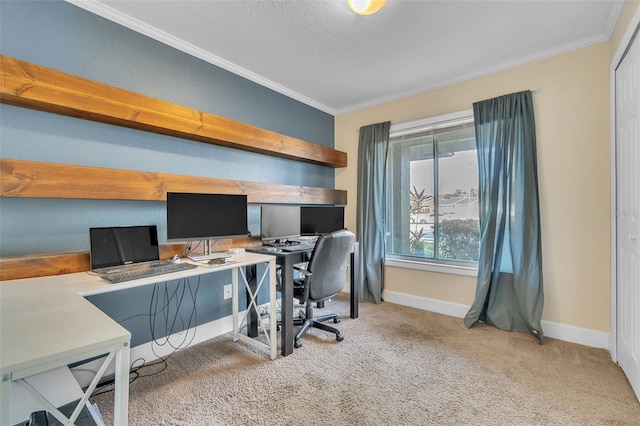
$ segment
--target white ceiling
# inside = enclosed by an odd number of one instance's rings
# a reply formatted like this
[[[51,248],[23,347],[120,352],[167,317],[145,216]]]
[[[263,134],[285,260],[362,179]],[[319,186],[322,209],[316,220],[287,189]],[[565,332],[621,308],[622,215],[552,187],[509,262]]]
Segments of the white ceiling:
[[[397,99],[608,40],[623,4],[618,0],[389,0],[380,12],[371,16],[359,16],[350,11],[345,0],[116,0],[66,0],[83,8],[333,115],[337,115]]]

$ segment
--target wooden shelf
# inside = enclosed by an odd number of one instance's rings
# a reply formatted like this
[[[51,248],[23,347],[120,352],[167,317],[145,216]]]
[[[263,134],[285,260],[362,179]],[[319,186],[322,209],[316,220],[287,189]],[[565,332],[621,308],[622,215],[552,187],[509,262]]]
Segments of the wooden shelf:
[[[72,165],[0,158],[0,197],[27,198],[96,199],[166,201],[166,192],[186,192],[240,194],[246,194],[250,203],[334,204],[346,206],[346,191],[312,187],[231,180],[227,179],[198,177],[159,173]]]
[[[90,270],[90,259],[88,251],[74,251],[70,252],[46,253],[4,257],[0,258],[0,281],[56,275],[86,271]],[[247,247],[261,244],[259,238],[245,238],[221,240],[215,246],[217,251],[226,251],[232,247]],[[185,244],[166,244],[159,247],[161,260],[170,259],[176,254],[183,255],[187,248]]]
[[[327,147],[249,125],[176,104],[118,88],[5,56],[0,55],[0,102],[13,105],[167,135],[248,151],[336,168],[347,167],[347,154]]]
[[[0,55],[0,102],[7,104],[142,130],[335,168],[347,167],[346,153],[270,131],[237,122],[189,108]],[[166,201],[166,192],[186,192],[246,194],[250,203],[331,204],[347,205],[346,191],[312,187],[251,182],[160,173],[124,170],[0,158],[0,197],[131,200]],[[0,258],[0,280],[17,279],[85,271],[89,269],[89,255],[87,251],[35,254]],[[260,242],[253,238],[223,241],[218,249],[225,250],[229,247],[245,247]],[[184,245],[163,245],[161,249],[161,258],[165,259],[184,251]]]
[[[135,171],[17,160],[0,158],[0,196],[8,198],[104,199],[166,201],[166,192],[188,192],[246,194],[250,203],[332,204],[347,205],[347,191],[311,187],[273,184]],[[0,280],[18,279],[85,271],[89,270],[89,255],[87,251],[35,254],[0,258]],[[230,247],[246,247],[260,242],[254,238],[224,240],[215,249],[226,250]],[[161,246],[161,258],[166,259],[185,250],[184,245],[174,245]]]

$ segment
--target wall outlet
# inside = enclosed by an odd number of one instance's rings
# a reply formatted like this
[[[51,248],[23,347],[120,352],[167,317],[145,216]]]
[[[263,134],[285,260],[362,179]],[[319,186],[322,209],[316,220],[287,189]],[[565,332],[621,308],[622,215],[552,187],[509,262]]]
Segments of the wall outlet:
[[[232,284],[228,284],[223,287],[223,297],[224,299],[228,299],[232,297]]]

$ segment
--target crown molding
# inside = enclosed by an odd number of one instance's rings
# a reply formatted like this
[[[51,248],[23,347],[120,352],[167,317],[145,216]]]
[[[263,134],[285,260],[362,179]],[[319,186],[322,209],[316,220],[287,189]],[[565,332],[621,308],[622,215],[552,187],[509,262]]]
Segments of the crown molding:
[[[624,5],[624,0],[614,0],[612,4],[609,15],[607,17],[607,21],[603,32],[606,36],[608,41],[612,35],[620,15],[622,9]]]
[[[512,61],[501,64],[494,67],[490,67],[476,72],[458,75],[446,80],[422,86],[418,88],[396,93],[397,94],[375,98],[368,101],[333,111],[335,116],[346,114],[377,106],[406,98],[478,78],[541,60],[610,40],[606,35],[602,34],[597,36],[590,37],[574,42],[552,48],[533,54],[524,56]]]
[[[201,49],[120,12],[94,0],[64,0],[69,3],[163,43],[240,76],[333,116],[343,115],[384,104],[474,79],[519,66],[527,64],[609,40],[618,18],[624,2],[620,1],[614,1],[606,23],[601,34],[539,52],[475,72],[453,76],[446,80],[426,84],[415,88],[389,95],[373,98],[364,102],[340,108],[330,107],[252,72],[235,64]]]
[[[333,109],[301,94],[252,72],[246,69],[173,36],[141,21],[133,18],[101,3],[93,0],[65,0],[65,1],[89,12],[130,29],[197,58],[286,96],[331,115],[335,115]]]

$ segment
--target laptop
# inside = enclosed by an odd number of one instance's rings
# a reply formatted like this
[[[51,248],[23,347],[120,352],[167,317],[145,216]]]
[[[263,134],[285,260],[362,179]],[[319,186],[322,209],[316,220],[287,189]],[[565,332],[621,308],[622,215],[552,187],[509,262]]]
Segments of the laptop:
[[[119,282],[176,271],[182,265],[182,271],[190,265],[174,264],[170,261],[160,261],[159,254],[157,228],[154,224],[145,226],[134,226],[102,227],[90,228],[90,259],[92,272],[111,282]],[[170,270],[166,268],[171,266],[176,266]]]

